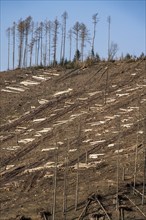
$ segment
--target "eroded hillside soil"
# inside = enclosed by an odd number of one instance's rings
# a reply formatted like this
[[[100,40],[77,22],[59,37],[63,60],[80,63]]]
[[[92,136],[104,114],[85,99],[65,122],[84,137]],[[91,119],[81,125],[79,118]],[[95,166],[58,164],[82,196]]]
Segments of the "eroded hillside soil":
[[[0,139],[1,143],[0,150],[1,163],[0,178],[0,220],[17,219],[25,219],[21,217],[24,216],[36,220],[41,219],[42,212],[42,219],[47,219],[46,211],[52,214],[54,193],[54,182],[56,178],[56,203],[55,220],[68,219],[66,220],[78,219],[82,212],[91,195],[96,194],[107,213],[107,216],[97,201],[92,201],[85,214],[83,212],[83,219],[89,219],[89,215],[94,214],[101,216],[105,215],[105,219],[118,219],[118,210],[115,203],[117,192],[119,196],[120,207],[124,207],[125,220],[142,220],[146,219],[146,195],[142,197],[143,190],[146,190],[143,185],[144,171],[144,152],[146,140],[145,133],[144,119],[146,112],[146,60],[139,60],[135,62],[119,62],[109,63],[105,62],[97,63],[90,67],[73,70],[51,69],[30,70],[30,69],[10,71],[0,73],[0,82],[1,112]],[[78,201],[75,201],[76,194],[77,178],[78,180]],[[65,211],[63,214],[63,197],[66,202],[64,206]],[[75,203],[77,206],[75,210]]]

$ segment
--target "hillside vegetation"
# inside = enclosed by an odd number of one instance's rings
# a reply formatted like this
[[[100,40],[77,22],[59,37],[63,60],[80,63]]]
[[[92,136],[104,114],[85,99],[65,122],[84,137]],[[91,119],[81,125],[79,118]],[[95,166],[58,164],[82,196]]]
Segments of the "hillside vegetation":
[[[55,68],[43,69],[19,69],[0,73],[1,120],[0,131],[0,155],[1,159],[0,182],[0,220],[25,219],[53,219],[57,220],[90,219],[92,215],[100,217],[91,219],[107,219],[142,220],[146,219],[146,170],[145,166],[146,138],[146,59],[128,62],[124,61],[106,62],[99,62],[89,66],[72,69]],[[124,210],[125,217],[118,217],[120,209]],[[87,210],[83,208],[89,204]]]

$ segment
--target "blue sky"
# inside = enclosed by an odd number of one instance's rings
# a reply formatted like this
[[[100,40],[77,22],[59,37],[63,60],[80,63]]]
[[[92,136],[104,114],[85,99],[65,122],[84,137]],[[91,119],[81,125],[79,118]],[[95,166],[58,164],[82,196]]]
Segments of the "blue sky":
[[[65,0],[67,1],[59,0],[50,1],[48,0],[8,0],[0,0],[1,19],[0,20],[1,31],[0,64],[0,70],[7,70],[7,42],[6,29],[12,26],[13,21],[17,21],[21,18],[25,19],[27,16],[31,15],[36,23],[37,22],[44,21],[46,18],[52,21],[57,17],[61,23],[61,16],[65,10],[68,12],[69,17],[67,21],[67,29],[72,28],[76,21],[83,22],[85,23],[90,31],[90,36],[92,37],[93,32],[92,15],[98,12],[100,20],[97,26],[95,45],[95,52],[99,53],[100,57],[107,57],[107,37],[108,31],[107,16],[111,15],[111,40],[118,44],[119,49],[117,55],[120,56],[122,52],[124,55],[128,52],[133,55],[139,56],[141,53],[146,51],[146,8],[146,0],[85,0]],[[88,55],[89,54],[90,46],[88,43],[85,50],[85,54]],[[66,47],[66,56],[68,55],[69,49],[68,44]]]

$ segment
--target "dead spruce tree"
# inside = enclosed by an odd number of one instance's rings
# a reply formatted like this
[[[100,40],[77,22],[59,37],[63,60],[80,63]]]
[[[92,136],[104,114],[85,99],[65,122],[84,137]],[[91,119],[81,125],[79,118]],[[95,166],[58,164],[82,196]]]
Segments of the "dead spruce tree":
[[[62,58],[63,59],[62,57],[63,55],[62,56],[63,52],[63,25],[61,25],[61,42],[60,55],[60,64],[64,63],[63,62]]]
[[[79,35],[81,42],[81,60],[83,63],[84,53],[85,42],[88,41],[89,37],[89,32],[85,24],[83,23],[81,23],[80,26],[80,30]]]
[[[92,44],[91,52],[92,58],[95,56],[95,51],[94,47],[96,34],[96,27],[99,20],[98,15],[98,13],[97,13],[92,16],[93,24],[93,28],[94,30],[93,31]]]
[[[44,28],[45,42],[44,51],[43,56],[43,60],[44,66],[47,66],[47,53],[48,49],[47,51],[48,45],[48,22],[46,19],[44,23]]]
[[[62,14],[63,22],[63,49],[62,53],[63,51],[62,56],[62,60],[64,66],[65,57],[65,53],[66,43],[66,22],[68,17],[68,13],[66,11]]]
[[[35,51],[35,66],[38,66],[38,58],[39,54],[38,51],[39,49],[38,48],[39,34],[38,23],[36,23],[35,27],[34,30],[35,28],[34,33],[34,37]]]
[[[114,59],[115,56],[118,50],[118,45],[116,43],[112,42],[111,43],[109,50],[109,61]]]
[[[33,50],[35,42],[34,33],[34,22],[32,21],[30,29],[31,34],[31,38],[29,46],[29,50],[30,56],[29,65],[31,68],[32,64],[32,60]]]
[[[71,28],[70,28],[68,32],[69,46],[69,61],[71,61],[72,57],[72,34],[73,32]]]
[[[52,44],[53,50],[53,65],[56,66],[57,61],[56,57],[57,51],[57,44],[58,34],[59,24],[60,26],[58,19],[56,18],[53,23],[52,29],[53,35],[53,46]]]
[[[47,24],[48,30],[48,63],[49,67],[51,63],[51,36],[52,26],[52,22],[50,21],[49,20]]]
[[[19,50],[18,55],[18,68],[21,68],[22,66],[23,51],[24,43],[24,38],[25,24],[23,20],[21,19],[20,19],[17,25],[17,31],[19,44],[18,45]]]
[[[26,69],[27,65],[27,61],[28,57],[27,59],[28,49],[28,38],[30,31],[32,19],[32,17],[30,16],[28,17],[24,20],[24,35],[25,41],[24,52],[23,61],[23,65]]]
[[[15,46],[16,36],[16,32],[15,34],[16,30],[16,24],[17,23],[13,22],[13,25],[11,29],[12,35],[12,40],[13,52],[11,53],[13,53],[12,57],[13,69],[14,71],[15,65]]]
[[[35,41],[36,45],[35,49],[36,59],[35,65],[38,66],[39,64],[40,62],[41,64],[41,59],[42,57],[41,56],[43,55],[40,55],[40,51],[43,50],[41,48],[42,44],[41,37],[42,33],[41,32],[42,30],[41,23],[38,24],[37,22],[35,33]]]
[[[80,25],[79,21],[78,23],[77,21],[73,27],[73,33],[75,37],[76,45],[76,50],[75,54],[76,54],[78,50],[79,38]],[[76,63],[78,60],[76,55],[76,57]]]
[[[111,20],[111,16],[109,16],[107,17],[108,27],[108,60],[110,60],[110,30]]]
[[[10,68],[10,42],[11,32],[11,28],[8,28],[6,31],[8,38],[8,71]]]
[[[43,22],[40,22],[40,28],[39,26],[40,32],[40,66],[44,65],[43,64],[43,28],[44,26]]]

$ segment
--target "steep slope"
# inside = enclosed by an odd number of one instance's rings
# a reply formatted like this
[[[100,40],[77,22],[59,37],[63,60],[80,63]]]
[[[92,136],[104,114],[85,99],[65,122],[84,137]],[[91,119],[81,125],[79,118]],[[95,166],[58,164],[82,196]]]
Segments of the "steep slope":
[[[136,188],[141,194],[143,189],[144,163],[144,117],[146,110],[146,95],[145,60],[140,60],[135,62],[116,62],[112,63],[102,62],[96,64],[90,67],[73,70],[50,69],[30,70],[18,70],[1,73],[0,93],[1,99],[1,118],[0,135],[1,145],[0,149],[1,159],[1,177],[0,181],[1,205],[1,212],[0,219],[20,219],[20,216],[28,216],[34,219],[41,219],[40,212],[45,211],[52,212],[55,174],[57,187],[56,190],[56,208],[55,219],[77,219],[81,213],[86,203],[87,198],[94,193],[100,195],[101,200],[111,219],[117,219],[118,212],[113,201],[117,193],[121,196],[121,204],[131,211],[125,211],[125,219],[145,219],[146,211],[146,200],[141,206],[141,195],[133,194],[132,183],[135,177]],[[83,219],[89,219],[89,214],[98,212],[100,214],[99,204],[92,203]],[[63,214],[63,198],[65,185],[66,187],[65,194],[67,198],[67,211]],[[141,211],[137,210],[125,196],[128,196],[138,207]],[[78,201],[75,201],[75,196],[78,190]],[[76,191],[77,179],[80,187]],[[75,208],[75,203],[78,203],[77,210]],[[135,157],[137,151],[138,156]]]

